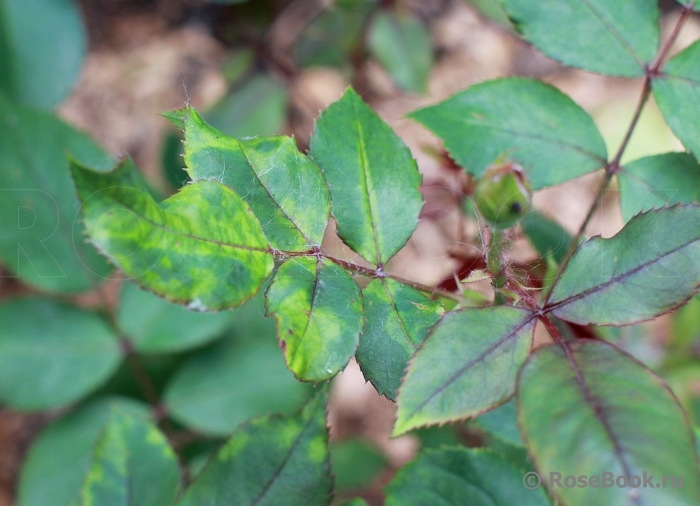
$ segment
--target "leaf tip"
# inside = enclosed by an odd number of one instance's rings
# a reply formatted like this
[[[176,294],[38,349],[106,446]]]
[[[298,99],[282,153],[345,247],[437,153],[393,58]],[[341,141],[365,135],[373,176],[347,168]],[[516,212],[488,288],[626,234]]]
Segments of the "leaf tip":
[[[191,106],[187,105],[183,107],[166,111],[159,114],[166,119],[178,129],[184,132],[185,128],[185,121],[187,117],[190,113],[190,110],[195,110]]]

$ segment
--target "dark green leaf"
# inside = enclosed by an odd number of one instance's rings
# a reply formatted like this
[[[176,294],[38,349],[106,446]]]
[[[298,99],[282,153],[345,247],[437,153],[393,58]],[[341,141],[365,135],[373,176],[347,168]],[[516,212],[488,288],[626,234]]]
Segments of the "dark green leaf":
[[[538,253],[543,257],[550,255],[558,263],[562,262],[570,246],[572,238],[568,231],[562,227],[559,223],[549,219],[538,211],[531,211],[524,216],[519,222],[523,230]]]
[[[630,163],[622,168],[618,174],[620,189],[620,202],[623,219],[627,221],[635,214],[652,209],[678,203],[700,203],[700,165],[691,155],[684,153],[667,153],[643,158]]]
[[[162,506],[172,504],[180,487],[180,472],[177,458],[165,437],[154,424],[139,417],[113,408],[110,419],[102,435],[96,444],[91,465],[82,488],[82,499],[81,506]]]
[[[183,166],[183,162],[184,148],[181,136],[173,133],[168,133],[163,142],[163,147],[161,153],[161,158],[162,174],[173,189],[179,189],[190,181],[189,177]]]
[[[654,98],[666,121],[673,132],[683,143],[688,150],[693,153],[696,159],[700,160],[700,122],[696,121],[700,114],[700,66],[698,62],[700,58],[700,39],[693,44],[672,58],[666,65],[662,74],[652,80],[652,87]]]
[[[87,232],[92,242],[115,264],[142,286],[173,301],[187,303],[194,310],[216,310],[239,305],[256,293],[273,268],[273,260],[259,223],[244,201],[231,190],[212,180],[189,185],[159,205],[152,199],[132,162],[127,161],[110,173],[98,174],[73,163],[71,168],[79,196],[83,203],[82,212]]]
[[[360,439],[347,439],[331,444],[330,448],[333,473],[335,477],[335,489],[360,489],[369,485],[376,479],[379,473],[387,464],[386,460],[380,452],[370,444]]]
[[[368,504],[364,499],[357,497],[346,503],[344,503],[344,506],[368,506]]]
[[[530,350],[536,318],[534,313],[527,309],[508,306],[481,308],[469,308],[449,313],[435,327],[428,338],[410,362],[398,396],[397,420],[394,429],[394,435],[399,435],[413,428],[429,424],[435,424],[475,416],[504,402],[513,395],[517,370],[525,360]]]
[[[124,283],[117,309],[117,321],[121,330],[125,333],[137,351],[146,353],[179,351],[198,346],[221,336],[225,329],[229,328],[234,320],[234,313],[229,311],[212,314],[206,314],[190,311],[179,305],[174,304],[141,289],[132,283]]]
[[[111,397],[103,397],[56,421],[49,425],[32,444],[24,462],[20,476],[17,502],[18,506],[80,506],[81,488],[90,467],[94,447],[109,419],[112,408],[146,419],[150,413],[148,407],[131,399]]]
[[[514,446],[525,446],[521,438],[517,424],[517,409],[515,400],[512,399],[497,408],[481,415],[475,419],[474,423],[493,435],[495,435],[507,443]]]
[[[207,434],[218,435],[228,434],[240,424],[250,418],[272,412],[291,412],[298,408],[307,396],[308,390],[294,379],[293,375],[286,369],[280,351],[271,336],[255,336],[256,340],[244,345],[230,339],[217,343],[212,347],[197,353],[187,360],[173,376],[165,390],[164,402],[172,416],[187,425]],[[263,337],[271,338],[264,341]]]
[[[503,457],[488,450],[451,447],[445,447],[438,450],[428,450],[419,455],[416,460],[400,469],[392,481],[386,488],[386,506],[422,506],[426,505],[455,506],[547,506],[549,502],[542,490],[526,490],[523,485],[524,472],[511,464]]]
[[[343,368],[356,351],[362,326],[362,304],[361,295],[356,283],[345,270],[327,260],[322,260],[315,257],[301,257],[288,260],[279,269],[266,293],[268,314],[273,315],[277,322],[277,333],[288,367],[299,379],[307,381],[319,381],[330,378]]]
[[[111,270],[107,264],[73,227],[78,212],[79,204],[70,180],[66,158],[66,152],[86,163],[104,168],[110,167],[114,162],[89,138],[48,113],[12,105],[0,95],[0,175],[2,182],[0,193],[0,257],[4,265],[28,284],[46,290],[66,292],[75,292],[89,289],[104,279]]]
[[[693,350],[684,350],[686,352],[683,357],[686,361],[682,361],[677,358],[675,364],[668,359],[674,359],[670,354],[666,356],[665,365],[663,372],[664,378],[681,406],[685,411],[691,423],[695,423],[700,422],[700,393],[697,388],[697,382],[700,377],[700,363],[695,359]],[[679,352],[677,356],[682,355]]]
[[[422,178],[408,149],[401,140],[357,94],[351,87],[340,100],[328,107],[318,120],[311,141],[311,155],[320,165],[331,188],[332,211],[337,223],[338,233],[345,243],[369,262],[380,266],[390,259],[407,241],[416,228],[423,201],[419,188]]]
[[[645,69],[654,59],[659,43],[659,24],[660,14],[656,0],[613,1],[609,0],[560,0],[549,2],[522,0],[499,0],[517,28],[526,39],[547,55],[565,64],[604,74],[629,77],[640,77],[645,75]]]
[[[0,402],[20,410],[39,410],[62,406],[80,399],[105,381],[117,368],[122,358],[122,354],[117,337],[113,330],[97,315],[70,305],[34,297],[9,300],[0,305]]]
[[[570,98],[552,86],[535,80],[520,78],[506,78],[478,84],[436,105],[414,111],[408,116],[424,125],[441,139],[452,157],[469,173],[479,177],[492,165],[504,156],[524,167],[534,189],[555,185],[598,169],[605,164],[607,153],[604,141],[590,116]]]
[[[517,395],[520,428],[544,484],[566,504],[595,505],[691,505],[700,502],[700,473],[694,449],[692,433],[682,409],[664,382],[634,359],[602,341],[578,340],[568,343],[569,351],[556,344],[541,347],[530,356],[519,375]],[[615,476],[639,476],[638,487],[603,486],[604,472]],[[564,478],[570,476],[599,477],[598,486],[576,487],[564,486]],[[663,487],[663,476],[673,476],[683,480],[682,488],[674,488],[669,480]],[[549,482],[559,474],[562,486]],[[644,476],[649,479],[644,487]]]
[[[700,294],[696,294],[689,302],[674,313],[669,337],[667,343],[668,353],[674,353],[679,352],[685,360],[695,360],[692,356],[692,349],[700,343]]]
[[[395,398],[408,361],[425,338],[433,325],[438,321],[443,310],[441,304],[437,301],[431,300],[415,289],[388,278],[380,278],[371,282],[363,291],[365,321],[356,358],[366,378],[372,383],[379,393],[391,399]]]
[[[603,325],[624,325],[650,319],[678,307],[694,294],[700,283],[700,207],[688,205],[645,212],[632,218],[618,234],[608,239],[597,237],[582,244],[571,258],[564,273],[556,282],[551,292],[545,309],[561,319],[584,325],[592,323]]]
[[[0,0],[0,89],[19,102],[40,107],[53,107],[67,96],[78,76],[86,49],[86,35],[78,4],[69,0]]]
[[[196,181],[214,179],[235,190],[246,201],[258,218],[272,247],[287,251],[304,251],[321,244],[330,213],[330,198],[327,186],[320,170],[313,161],[299,152],[293,139],[286,137],[240,140],[227,137],[204,122],[194,110],[190,109],[186,121],[185,160],[191,178]]]
[[[461,436],[459,433],[463,428],[463,424],[459,423],[455,424],[448,424],[440,426],[435,425],[416,429],[410,434],[416,437],[420,442],[420,449],[437,448],[445,446],[458,446],[462,444]]]
[[[405,90],[418,93],[422,93],[426,91],[427,78],[432,64],[432,45],[429,32],[420,21],[408,15],[384,9],[375,15],[368,34],[368,45],[373,56],[384,66],[398,86]]]
[[[325,416],[326,395],[324,389],[311,400],[298,415],[286,419],[275,416],[269,416],[253,421],[236,431],[227,443],[201,473],[187,491],[179,506],[276,506],[283,505],[326,506],[330,503],[332,483]]]
[[[467,3],[471,4],[475,8],[484,16],[488,19],[503,25],[509,25],[509,21],[508,18],[498,0],[467,0]]]
[[[287,90],[281,83],[267,75],[259,75],[252,78],[241,87],[233,89],[220,101],[207,111],[206,118],[210,124],[225,134],[237,138],[255,136],[267,136],[280,133],[284,126],[287,119]]]
[[[348,1],[335,1],[314,18],[301,33],[297,40],[294,50],[295,59],[302,67],[315,66],[323,66],[346,67],[350,66],[352,52],[360,47],[363,42],[363,29],[369,16],[376,7],[375,0],[350,0]]]

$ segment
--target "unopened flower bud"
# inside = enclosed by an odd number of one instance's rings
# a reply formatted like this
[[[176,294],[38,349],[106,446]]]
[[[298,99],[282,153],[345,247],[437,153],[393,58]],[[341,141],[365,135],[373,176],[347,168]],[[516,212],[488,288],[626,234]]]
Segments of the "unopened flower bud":
[[[526,176],[519,165],[511,162],[489,168],[478,182],[475,191],[476,206],[488,224],[493,228],[504,229],[514,226],[531,208],[532,191]]]

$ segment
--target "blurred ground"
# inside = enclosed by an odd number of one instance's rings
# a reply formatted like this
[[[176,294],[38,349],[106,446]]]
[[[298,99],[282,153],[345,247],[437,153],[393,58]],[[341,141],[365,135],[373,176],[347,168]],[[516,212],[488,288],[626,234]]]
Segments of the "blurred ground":
[[[82,2],[92,43],[76,90],[60,108],[60,115],[91,134],[117,156],[131,156],[158,186],[165,187],[160,170],[160,155],[168,123],[157,114],[189,103],[204,110],[226,92],[226,81],[220,69],[229,49],[213,35],[215,23],[199,3],[161,0],[145,2],[106,0]],[[438,60],[432,72],[426,97],[400,94],[384,71],[372,61],[364,65],[363,95],[409,145],[424,175],[425,195],[437,218],[422,222],[416,235],[389,266],[399,275],[426,283],[436,283],[452,273],[459,264],[450,254],[458,237],[454,202],[445,196],[459,189],[459,180],[427,152],[426,146],[438,147],[438,143],[426,130],[403,118],[407,112],[442,99],[476,82],[512,74],[535,77],[555,84],[592,114],[614,152],[623,135],[639,95],[641,81],[606,78],[561,67],[517,39],[506,27],[486,20],[466,2],[456,0],[411,1],[405,4],[429,23]],[[378,445],[396,468],[412,458],[418,443],[411,437],[388,440],[393,418],[393,405],[373,392],[353,362],[336,382],[329,418],[335,438],[358,433]],[[284,133],[293,134],[301,146],[306,146],[317,113],[341,95],[349,82],[346,74],[329,68],[314,68],[279,77],[291,89],[290,118]],[[23,451],[46,417],[28,416],[2,411],[0,415],[0,506],[9,505]],[[594,175],[536,194],[535,205],[573,232],[578,228],[594,196],[598,176]],[[652,105],[645,112],[628,151],[626,159],[681,148]],[[282,12],[269,37],[274,50],[282,54],[289,49],[302,20],[323,8],[325,3],[297,0]],[[589,234],[612,235],[621,225],[614,191],[610,191],[589,229]],[[685,45],[700,34],[700,23],[697,18],[688,23],[679,43]],[[670,27],[678,13],[673,9],[664,17],[664,27]],[[529,259],[526,250],[512,253],[521,261]],[[367,500],[381,501],[380,494],[370,495]]]

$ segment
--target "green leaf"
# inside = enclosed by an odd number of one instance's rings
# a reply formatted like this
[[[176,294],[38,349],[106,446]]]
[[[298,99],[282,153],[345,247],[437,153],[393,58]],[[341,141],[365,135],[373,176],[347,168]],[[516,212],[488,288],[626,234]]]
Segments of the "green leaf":
[[[584,325],[592,323],[600,325],[624,325],[647,320],[676,308],[693,295],[700,284],[700,207],[687,205],[646,212],[632,218],[618,234],[608,239],[597,237],[581,244],[570,260],[565,271],[553,287],[545,309],[561,319]]]
[[[667,123],[673,132],[696,158],[700,161],[700,123],[696,120],[700,114],[700,67],[697,63],[700,58],[700,39],[673,57],[665,66],[661,75],[655,77],[652,81],[652,89],[654,98]]]
[[[414,111],[408,116],[425,126],[441,139],[452,158],[469,173],[479,177],[492,165],[505,156],[523,166],[534,189],[555,185],[598,169],[605,164],[607,156],[606,146],[591,117],[569,97],[551,85],[525,78],[505,78],[478,84],[438,104]]]
[[[519,424],[542,481],[566,504],[645,505],[696,505],[700,499],[700,475],[691,431],[683,411],[664,382],[636,360],[603,341],[577,340],[567,343],[568,353],[561,345],[545,345],[532,354],[520,372],[517,391]],[[639,487],[605,486],[603,472],[615,476],[640,476]],[[576,487],[564,486],[564,478],[570,476],[599,477],[598,486]],[[663,487],[663,476],[683,477],[683,488],[674,488],[670,481]],[[549,483],[560,473],[562,487]]]
[[[76,292],[90,289],[105,278],[111,271],[108,265],[72,226],[80,208],[69,176],[66,151],[85,163],[106,168],[113,164],[110,158],[89,138],[48,113],[13,105],[0,94],[0,173],[3,182],[0,191],[0,257],[4,265],[25,283],[44,290],[64,292]]]
[[[117,309],[117,321],[121,330],[125,333],[136,350],[143,353],[169,352],[180,351],[199,346],[221,336],[224,331],[229,328],[234,320],[233,312],[210,313],[204,314],[191,311],[142,290],[133,283],[124,283]]]
[[[160,113],[160,117],[161,116],[166,119],[175,127],[179,130],[184,131],[185,127],[185,120],[189,114],[189,109],[186,105],[185,107],[165,111]]]
[[[550,255],[557,263],[561,263],[564,259],[569,248],[572,238],[568,231],[555,221],[548,218],[538,211],[532,211],[523,216],[519,223],[523,231],[527,236],[537,252],[543,257]]]
[[[363,499],[359,497],[355,498],[354,498],[350,501],[344,504],[343,506],[368,506],[368,503]]]
[[[370,443],[358,438],[352,438],[332,443],[330,447],[332,468],[335,479],[334,483],[336,489],[356,490],[371,485],[372,481],[377,478],[380,472],[387,465],[386,458]]]
[[[700,203],[700,165],[691,155],[684,153],[667,153],[643,158],[630,163],[622,168],[618,174],[620,190],[620,202],[623,219],[627,221],[635,214],[652,209],[679,203]]]
[[[667,354],[681,353],[683,360],[694,360],[692,349],[700,342],[700,294],[696,294],[689,302],[674,313],[667,343],[666,341]],[[670,358],[667,355],[666,360]]]
[[[363,291],[365,321],[357,354],[357,359],[366,379],[370,381],[379,393],[391,399],[395,398],[408,361],[426,337],[430,329],[439,319],[443,310],[439,301],[432,300],[413,288],[388,278],[378,278],[371,282]]]
[[[40,410],[62,406],[82,398],[101,384],[116,370],[123,357],[117,337],[113,330],[97,315],[69,305],[35,297],[8,300],[0,305],[0,402],[18,410]]]
[[[108,422],[112,410],[116,409],[146,419],[150,413],[148,406],[130,399],[113,397],[101,397],[66,416],[50,424],[31,445],[23,464],[19,481],[17,506],[80,506],[81,488],[90,467],[94,447]]]
[[[327,506],[330,502],[332,484],[328,443],[328,436],[325,420],[326,393],[323,388],[304,408],[299,414],[289,418],[269,416],[253,421],[236,431],[231,438],[199,475],[178,506],[249,506],[282,505]]]
[[[474,420],[474,423],[488,432],[498,437],[507,443],[513,446],[520,447],[525,446],[521,438],[517,424],[517,409],[515,400],[511,399],[497,408],[488,412],[484,413]]]
[[[329,261],[314,257],[301,257],[288,260],[278,270],[266,294],[266,313],[273,315],[277,322],[277,334],[284,353],[287,365],[297,378],[306,381],[321,381],[332,377],[346,365],[357,349],[362,325],[362,304],[361,295],[356,283],[345,270]]]
[[[549,502],[542,490],[526,490],[523,486],[523,471],[512,465],[502,456],[485,449],[471,449],[455,447],[445,447],[426,451],[420,454],[416,460],[400,469],[386,488],[386,506],[422,506],[430,504],[438,504],[442,506],[513,506],[547,506]]]
[[[694,352],[686,349],[684,354],[679,349],[677,355],[676,364],[671,363],[673,356],[669,353],[666,358],[663,370],[664,379],[690,420],[691,425],[700,421],[700,393],[696,389],[697,382],[700,377],[700,363],[693,358]],[[681,362],[680,356],[686,360]]]
[[[182,136],[174,133],[168,132],[163,141],[163,146],[161,151],[160,160],[162,170],[161,173],[172,189],[178,189],[190,182],[190,178],[184,168],[182,158],[184,154],[184,149]]]
[[[273,260],[259,223],[243,200],[231,190],[214,181],[204,181],[186,186],[173,196],[159,204],[153,200],[132,162],[127,161],[108,174],[95,173],[73,162],[71,168],[80,199],[83,203],[82,212],[87,232],[92,242],[127,275],[149,290],[176,302],[187,303],[192,310],[216,310],[239,305],[256,293],[273,268]]]
[[[388,10],[384,10],[377,13],[374,17],[368,33],[368,44],[370,52],[386,69],[399,87],[407,91],[423,94],[426,90],[427,78],[432,65],[432,45],[429,32],[420,21],[411,16]]]
[[[267,75],[257,75],[248,80],[244,85],[233,89],[221,100],[211,107],[206,114],[207,122],[220,131],[229,136],[237,138],[255,136],[267,136],[280,133],[284,127],[287,119],[288,100],[286,87],[276,80]]]
[[[286,137],[240,140],[227,137],[204,122],[194,109],[189,109],[189,113],[185,119],[185,160],[190,176],[194,181],[214,179],[235,190],[246,201],[258,218],[265,234],[272,247],[287,251],[301,251],[320,246],[328,222],[330,211],[330,195],[322,173],[313,161],[299,152],[293,139]]]
[[[82,488],[82,506],[160,506],[172,504],[180,487],[180,472],[177,457],[164,436],[153,423],[113,408],[110,421],[96,445],[91,465]]]
[[[184,424],[207,434],[226,435],[247,419],[273,411],[289,413],[298,408],[307,397],[308,389],[302,384],[298,383],[286,368],[279,350],[271,336],[255,336],[255,340],[248,343],[239,343],[232,339],[227,339],[189,357],[170,380],[163,396],[164,403],[171,415]]]
[[[419,188],[422,178],[417,169],[416,162],[403,142],[350,87],[341,99],[328,107],[318,120],[311,141],[311,155],[321,167],[331,188],[332,211],[337,223],[338,233],[345,243],[370,263],[380,266],[390,259],[407,241],[416,228],[423,201]]]
[[[466,0],[466,2],[474,7],[484,17],[488,20],[503,25],[509,25],[509,20],[502,7],[499,0]]]
[[[27,104],[46,108],[53,107],[68,95],[80,71],[86,50],[87,37],[78,5],[71,0],[0,0],[0,90],[15,100]]]
[[[525,360],[530,350],[536,319],[536,314],[527,309],[508,306],[469,308],[449,313],[437,324],[428,338],[410,362],[398,396],[397,420],[394,429],[394,436],[420,426],[453,421],[475,416],[504,402],[513,395],[517,370]]]
[[[294,48],[294,60],[302,67],[316,66],[349,67],[352,61],[351,54],[363,43],[364,31],[368,18],[376,10],[376,4],[374,0],[349,0],[347,1],[335,1],[322,10],[305,28],[296,39],[296,44]]]
[[[612,1],[608,0],[559,0],[551,2],[533,2],[529,0],[500,0],[507,13],[524,38],[547,55],[567,65],[608,75],[631,77],[644,77],[646,67],[653,62],[659,44],[659,23],[660,15],[657,0]]]
[[[690,1],[688,0],[675,0],[681,5],[686,8],[690,6],[694,3],[694,5],[692,5],[693,10],[696,11],[700,11],[700,3],[699,3],[695,0]]]

